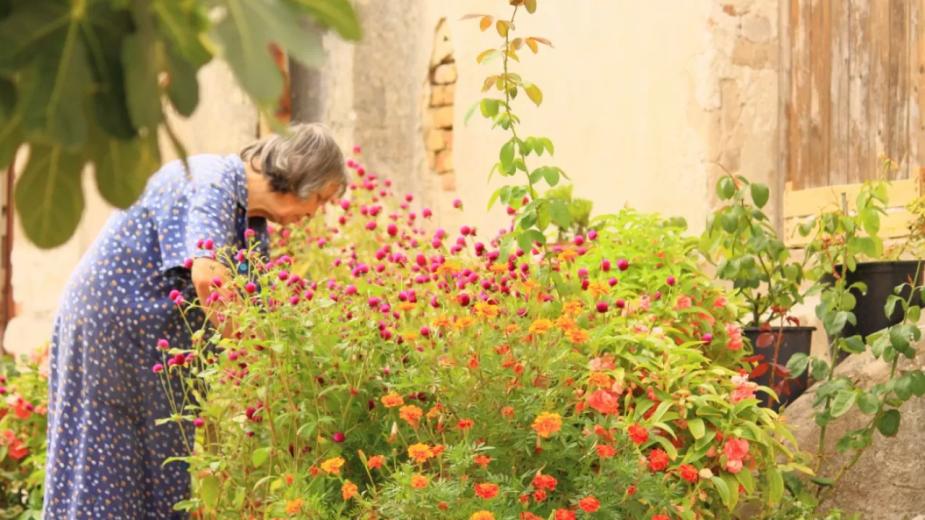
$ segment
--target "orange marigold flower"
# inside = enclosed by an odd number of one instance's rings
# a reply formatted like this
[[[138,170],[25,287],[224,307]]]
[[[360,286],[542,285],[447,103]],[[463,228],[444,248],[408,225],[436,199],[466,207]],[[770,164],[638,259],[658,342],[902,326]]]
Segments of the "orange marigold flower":
[[[533,428],[540,437],[547,438],[559,431],[561,428],[562,422],[561,417],[559,414],[547,412],[543,412],[536,417],[532,425]]]
[[[474,457],[474,462],[478,465],[480,465],[483,469],[487,469],[488,464],[492,461],[492,457],[480,454]]]
[[[443,408],[438,402],[427,412],[426,417],[429,419],[434,419],[438,417],[441,413]]]
[[[457,427],[462,430],[466,430],[470,429],[474,425],[474,421],[471,419],[462,419],[457,422]]]
[[[422,489],[428,486],[429,481],[428,477],[418,474],[414,474],[411,478],[411,487],[417,489]]]
[[[300,497],[296,499],[287,501],[286,506],[286,513],[291,514],[299,513],[302,509],[303,501]]]
[[[416,303],[409,302],[405,301],[407,302],[400,302],[398,306],[400,310],[407,312],[408,311],[412,310],[416,307]]]
[[[479,302],[475,303],[474,309],[476,314],[482,317],[489,318],[494,318],[498,316],[500,312],[498,306],[485,302]]]
[[[579,500],[578,504],[581,509],[586,512],[591,513],[596,512],[600,507],[600,502],[596,497],[592,496],[588,496],[583,498]]]
[[[358,493],[358,487],[348,479],[342,485],[341,491],[342,497],[344,501],[349,500],[353,497]]]
[[[574,260],[578,257],[578,252],[571,248],[567,248],[560,252],[557,259],[561,262],[570,262]]]
[[[550,330],[553,326],[553,322],[550,320],[541,318],[534,321],[530,326],[528,330],[532,334],[542,334]]]
[[[444,315],[438,317],[434,320],[433,324],[435,328],[445,327],[449,326],[452,322],[448,316]]]
[[[520,326],[516,324],[509,324],[507,325],[506,325],[504,330],[506,334],[510,335],[516,332],[520,329]]]
[[[567,509],[563,509],[559,508],[561,509],[556,509],[554,519],[557,520],[576,520],[576,516],[575,512]]]
[[[441,455],[445,450],[445,446],[441,445],[436,445],[431,448],[432,454],[433,452],[433,457],[437,457]]]
[[[410,458],[419,463],[422,463],[435,456],[434,455],[432,448],[426,444],[418,443],[409,446],[407,451]]]
[[[284,474],[284,479],[287,485],[291,485],[294,483],[295,477],[291,474]]]
[[[583,305],[581,301],[576,299],[573,299],[563,304],[562,313],[568,316],[574,317],[578,315],[583,309]]]
[[[462,316],[457,318],[454,324],[454,328],[457,330],[463,330],[469,327],[475,323],[475,319],[470,316]]]
[[[573,343],[578,344],[582,344],[588,340],[590,336],[588,332],[582,329],[578,328],[574,328],[567,331],[567,338]]]
[[[386,458],[382,455],[374,455],[367,460],[367,467],[371,469],[380,469],[384,464]]]
[[[423,410],[415,405],[408,405],[400,407],[399,411],[399,416],[413,427],[417,427],[423,414]]]
[[[332,474],[339,474],[341,469],[346,461],[340,457],[334,457],[326,460],[321,463],[321,469],[327,473]]]
[[[501,412],[502,416],[508,419],[513,419],[515,415],[515,411],[513,407],[509,406],[506,406],[501,409]]]
[[[530,512],[521,512],[520,519],[521,520],[544,520],[543,518],[536,515]]]
[[[612,386],[613,382],[610,376],[603,372],[592,372],[589,377],[588,384],[591,387],[607,388]]]
[[[495,516],[491,512],[482,510],[474,513],[469,517],[469,520],[495,520]]]
[[[494,483],[476,483],[474,487],[475,494],[481,498],[486,499],[491,499],[498,495],[499,491],[499,486]]]
[[[576,329],[578,326],[576,322],[570,316],[563,315],[556,319],[555,324],[564,331],[568,331]]]
[[[602,444],[596,446],[596,450],[599,457],[604,458],[610,458],[616,455],[616,449],[610,445],[606,445]]]
[[[400,406],[404,404],[402,396],[393,391],[391,391],[379,399],[386,408],[391,408]]]
[[[544,474],[538,473],[534,478],[532,482],[533,487],[538,490],[543,490],[554,491],[557,485],[557,480],[553,476]]]

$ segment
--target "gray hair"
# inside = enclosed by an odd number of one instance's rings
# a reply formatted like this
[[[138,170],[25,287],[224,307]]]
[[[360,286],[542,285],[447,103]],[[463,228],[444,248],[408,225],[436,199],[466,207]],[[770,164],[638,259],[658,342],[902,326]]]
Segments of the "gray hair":
[[[334,181],[341,185],[341,195],[348,182],[343,153],[326,127],[318,123],[294,124],[286,135],[278,135],[274,134],[250,144],[241,150],[240,157],[254,169],[267,177],[273,190],[282,193],[291,193],[304,199],[319,191],[330,182]]]

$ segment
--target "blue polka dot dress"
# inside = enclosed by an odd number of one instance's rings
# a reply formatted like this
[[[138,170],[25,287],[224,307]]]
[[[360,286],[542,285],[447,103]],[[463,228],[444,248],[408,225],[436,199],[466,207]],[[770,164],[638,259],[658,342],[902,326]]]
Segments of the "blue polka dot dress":
[[[177,424],[154,425],[156,420],[172,415],[166,393],[152,367],[163,360],[156,343],[164,338],[174,347],[189,348],[191,341],[187,327],[168,295],[176,288],[190,302],[195,296],[189,272],[190,258],[209,255],[224,246],[243,247],[245,230],[251,226],[265,245],[266,221],[246,218],[247,188],[244,165],[237,156],[198,155],[188,158],[190,175],[179,161],[169,163],[151,177],[143,194],[133,206],[113,216],[71,276],[54,322],[49,383],[48,444],[44,513],[46,519],[106,519],[183,518],[171,509],[173,504],[188,497],[189,479],[186,466],[180,463],[162,464],[165,458],[187,453]],[[187,316],[195,327],[204,323],[202,313]],[[197,246],[208,240],[212,241],[212,250]]]

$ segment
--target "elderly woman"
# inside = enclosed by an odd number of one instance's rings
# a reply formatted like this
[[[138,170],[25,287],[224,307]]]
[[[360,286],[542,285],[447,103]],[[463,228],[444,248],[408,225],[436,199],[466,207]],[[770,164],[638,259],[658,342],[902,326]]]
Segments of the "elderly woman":
[[[151,367],[162,359],[157,342],[165,338],[172,347],[190,348],[189,330],[168,295],[174,289],[205,302],[213,279],[231,277],[225,265],[213,259],[216,249],[245,247],[245,233],[265,239],[266,220],[285,225],[313,216],[320,207],[342,194],[347,182],[342,153],[324,126],[310,124],[294,126],[287,136],[273,136],[244,148],[238,156],[199,155],[188,158],[189,172],[180,161],[170,162],[151,177],[143,194],[133,206],[113,216],[71,276],[56,318],[52,342],[44,514],[47,519],[127,519],[180,517],[171,507],[188,496],[189,478],[183,464],[163,464],[165,458],[187,453],[176,424],[155,425],[155,421],[171,414],[166,394]],[[194,314],[194,328],[216,312]]]

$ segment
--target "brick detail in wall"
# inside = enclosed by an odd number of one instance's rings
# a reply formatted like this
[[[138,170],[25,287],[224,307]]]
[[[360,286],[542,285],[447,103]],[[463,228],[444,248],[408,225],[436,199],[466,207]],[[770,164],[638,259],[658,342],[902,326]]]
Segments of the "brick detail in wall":
[[[434,47],[429,69],[429,90],[427,106],[425,113],[424,140],[429,169],[440,176],[442,190],[455,191],[455,177],[452,154],[453,146],[454,101],[457,76],[457,71],[447,24],[442,18],[436,28]]]

